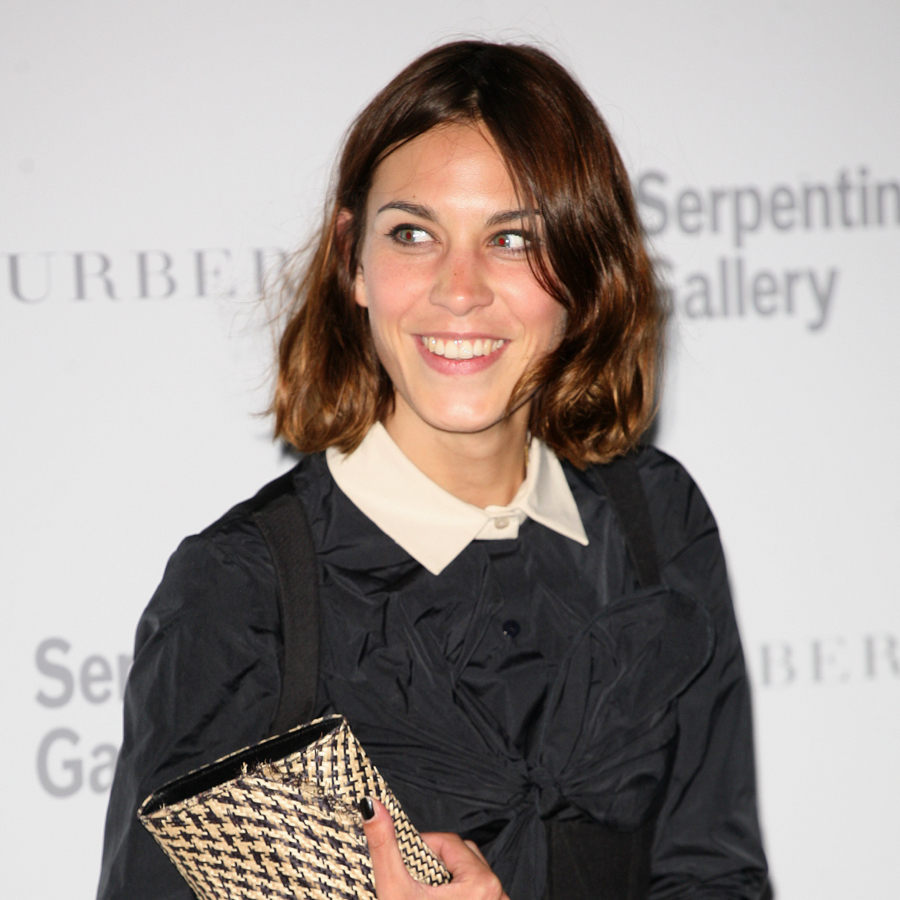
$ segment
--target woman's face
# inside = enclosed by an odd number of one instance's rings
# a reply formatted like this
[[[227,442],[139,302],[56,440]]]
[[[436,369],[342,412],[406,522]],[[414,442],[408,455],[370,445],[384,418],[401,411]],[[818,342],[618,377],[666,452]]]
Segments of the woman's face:
[[[521,209],[506,167],[489,135],[477,126],[452,125],[435,128],[395,150],[377,167],[367,202],[366,223],[355,286],[355,301],[367,309],[377,352],[394,385],[396,400],[393,421],[407,429],[432,428],[447,432],[481,433],[502,420],[513,389],[524,372],[557,345],[564,327],[565,311],[538,283],[526,258],[529,210]]]

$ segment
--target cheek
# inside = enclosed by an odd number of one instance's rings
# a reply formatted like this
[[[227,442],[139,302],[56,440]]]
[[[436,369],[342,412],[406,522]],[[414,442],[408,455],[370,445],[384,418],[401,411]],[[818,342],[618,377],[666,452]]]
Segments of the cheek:
[[[538,287],[532,286],[530,290],[523,293],[520,299],[519,310],[526,330],[533,335],[535,349],[549,352],[557,346],[565,333],[568,317],[564,308],[555,300]]]
[[[408,307],[404,293],[404,280],[396,277],[383,266],[373,265],[366,268],[364,277],[357,282],[356,301],[367,308],[369,324],[377,355],[392,377],[396,376],[394,361],[399,356],[403,329],[402,327]]]
[[[369,309],[370,321],[374,327],[384,330],[400,326],[406,317],[414,312],[420,299],[428,294],[427,281],[420,267],[410,267],[394,260],[375,257],[370,260],[357,284],[356,293],[357,302]]]
[[[551,349],[555,349],[561,341],[565,334],[567,329],[568,319],[568,313],[563,307],[554,301],[554,319],[552,331],[553,335]]]

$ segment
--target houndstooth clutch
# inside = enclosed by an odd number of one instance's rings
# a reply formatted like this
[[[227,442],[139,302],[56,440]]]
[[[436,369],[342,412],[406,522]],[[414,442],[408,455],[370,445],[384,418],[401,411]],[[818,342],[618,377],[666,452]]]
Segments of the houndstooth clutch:
[[[367,795],[381,800],[392,816],[403,858],[412,876],[425,884],[440,884],[450,881],[450,874],[425,844],[341,716],[320,719],[240,751],[170,782],[145,800],[137,814],[201,900],[334,900],[338,898],[376,900],[371,864],[357,803]]]

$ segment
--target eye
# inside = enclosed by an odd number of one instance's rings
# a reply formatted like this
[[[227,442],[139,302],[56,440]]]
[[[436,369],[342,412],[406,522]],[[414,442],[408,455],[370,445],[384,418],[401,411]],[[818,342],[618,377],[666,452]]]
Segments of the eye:
[[[431,235],[425,230],[416,226],[406,224],[402,224],[393,228],[389,233],[390,238],[399,243],[404,244],[414,244],[423,243],[432,240]]]
[[[523,232],[517,231],[506,231],[494,235],[490,240],[490,245],[504,250],[515,252],[521,252],[525,250],[529,242]]]

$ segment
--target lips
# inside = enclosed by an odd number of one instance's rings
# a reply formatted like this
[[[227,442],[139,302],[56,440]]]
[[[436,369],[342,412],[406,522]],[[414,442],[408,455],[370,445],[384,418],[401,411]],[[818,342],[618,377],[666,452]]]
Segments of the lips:
[[[451,339],[423,335],[420,338],[423,346],[432,354],[447,359],[457,359],[466,360],[478,357],[486,357],[498,351],[507,342],[503,339],[480,338],[472,339],[463,338]]]

